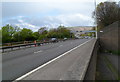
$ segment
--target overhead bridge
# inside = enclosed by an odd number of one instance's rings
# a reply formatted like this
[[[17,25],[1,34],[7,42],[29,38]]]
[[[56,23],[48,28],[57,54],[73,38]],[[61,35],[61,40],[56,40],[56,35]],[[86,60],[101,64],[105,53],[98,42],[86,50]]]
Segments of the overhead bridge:
[[[95,31],[80,31],[83,32],[97,32]]]

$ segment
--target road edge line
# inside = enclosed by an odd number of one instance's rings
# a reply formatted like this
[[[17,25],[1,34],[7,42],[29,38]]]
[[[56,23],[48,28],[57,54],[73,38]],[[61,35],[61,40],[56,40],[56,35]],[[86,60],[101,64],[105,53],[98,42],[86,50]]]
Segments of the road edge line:
[[[35,72],[45,66],[49,64],[58,59],[72,51],[85,44],[94,39],[95,38],[91,39],[73,48],[66,52],[55,58],[42,65],[41,65],[38,67],[27,73],[18,78],[13,81],[14,82],[19,81],[17,80],[21,80],[31,74]]]

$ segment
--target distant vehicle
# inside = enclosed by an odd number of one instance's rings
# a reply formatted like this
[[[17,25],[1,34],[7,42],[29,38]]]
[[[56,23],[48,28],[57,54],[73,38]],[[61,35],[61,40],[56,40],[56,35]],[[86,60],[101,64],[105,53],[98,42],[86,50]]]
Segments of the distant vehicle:
[[[89,35],[88,39],[92,38],[90,37]]]
[[[88,36],[83,37],[86,39],[90,39],[92,37]]]
[[[83,37],[86,38],[86,36]]]
[[[68,39],[66,38],[63,39],[64,41]]]
[[[51,38],[51,42],[58,42],[57,38]]]
[[[75,37],[75,39],[80,39],[77,37]]]
[[[85,37],[79,37],[79,39],[83,39]]]

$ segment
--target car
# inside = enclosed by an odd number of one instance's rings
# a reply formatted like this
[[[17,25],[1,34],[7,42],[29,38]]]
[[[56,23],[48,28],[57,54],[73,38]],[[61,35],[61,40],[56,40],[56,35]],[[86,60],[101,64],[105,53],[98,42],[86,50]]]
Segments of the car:
[[[86,39],[88,39],[88,36],[83,37]]]
[[[67,40],[67,38],[64,38],[63,41]]]
[[[51,38],[51,42],[58,42],[57,38]]]

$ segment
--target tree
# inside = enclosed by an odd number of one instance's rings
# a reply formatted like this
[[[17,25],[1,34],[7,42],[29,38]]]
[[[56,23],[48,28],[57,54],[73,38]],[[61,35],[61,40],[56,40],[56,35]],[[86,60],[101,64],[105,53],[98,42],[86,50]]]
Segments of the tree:
[[[13,41],[15,42],[19,42],[21,40],[20,37],[21,39],[20,35],[20,31],[16,32],[13,36]]]
[[[33,35],[34,39],[37,40],[39,38],[40,34],[38,32],[34,32]]]
[[[118,4],[117,4],[114,2],[101,2],[101,3],[97,5],[96,11],[93,12],[93,18],[95,18],[97,24],[99,28],[99,29],[103,28],[108,25],[112,24],[112,23],[120,20],[120,17],[118,13],[119,12],[119,8]]]
[[[4,43],[13,41],[13,35],[18,31],[19,31],[20,28],[18,27],[14,27],[8,24],[7,25],[2,27],[2,42]]]
[[[38,40],[43,40],[47,39],[47,36],[48,32],[46,27],[43,27],[38,30],[39,35]]]
[[[40,34],[47,34],[47,28],[45,27],[43,27],[39,29],[38,32]]]
[[[37,31],[39,32],[33,32],[32,30],[25,28],[21,29],[18,27],[14,27],[8,24],[8,25],[2,27],[0,31],[1,33],[2,31],[2,39],[3,37],[2,41],[3,43],[12,42],[26,41],[41,40],[48,40],[50,38],[57,38],[62,39],[66,37],[66,38],[70,38],[74,37],[74,34],[71,33],[70,30],[69,30],[63,26],[59,26],[59,27],[55,29],[50,29],[49,32],[46,28],[46,27],[41,28]]]
[[[38,40],[45,40],[46,39],[46,35],[40,34]]]
[[[48,38],[58,38],[62,39],[66,37],[67,38],[69,38],[74,37],[72,33],[70,33],[70,30],[69,30],[63,26],[59,26],[58,28],[49,30],[48,34],[47,35]]]
[[[50,29],[48,33],[47,32],[47,37],[50,38],[58,38],[58,34],[57,29]]]
[[[61,35],[60,38],[66,38],[64,37],[69,38],[71,37],[71,35],[70,30],[69,30],[63,26],[59,26],[58,29],[59,34]]]
[[[0,44],[2,44],[2,30],[0,28]]]
[[[21,41],[29,41],[34,40],[33,31],[29,29],[25,28],[24,28],[20,31],[20,35],[19,36]]]

